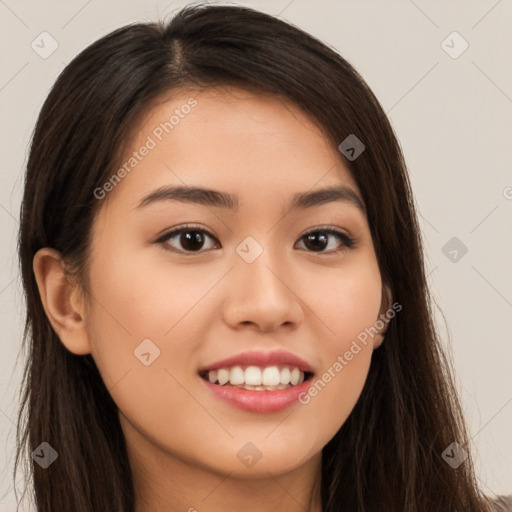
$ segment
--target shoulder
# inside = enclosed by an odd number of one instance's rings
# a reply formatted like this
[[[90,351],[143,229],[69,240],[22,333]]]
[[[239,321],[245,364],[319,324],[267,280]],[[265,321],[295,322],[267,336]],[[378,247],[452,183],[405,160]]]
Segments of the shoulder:
[[[493,511],[498,512],[512,512],[512,493],[511,495],[505,496],[497,496],[494,500],[492,504],[493,506]]]

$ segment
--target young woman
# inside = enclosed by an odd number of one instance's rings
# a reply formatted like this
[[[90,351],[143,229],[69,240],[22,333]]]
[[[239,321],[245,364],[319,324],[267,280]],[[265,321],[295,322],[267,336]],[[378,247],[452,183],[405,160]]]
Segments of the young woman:
[[[27,449],[37,511],[118,512],[243,510],[248,511],[486,511],[498,506],[478,490],[459,402],[432,321],[419,231],[404,160],[384,111],[364,81],[344,59],[310,35],[274,17],[240,6],[193,6],[183,9],[169,22],[128,25],[98,40],[74,59],[61,74],[42,108],[31,146],[22,207],[19,247],[27,305],[26,338],[30,348],[19,427],[17,466]]]

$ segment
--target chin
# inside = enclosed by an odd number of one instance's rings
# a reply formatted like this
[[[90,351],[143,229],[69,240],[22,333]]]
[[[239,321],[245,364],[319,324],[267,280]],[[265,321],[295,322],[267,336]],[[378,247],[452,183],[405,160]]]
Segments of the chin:
[[[230,440],[229,447],[224,445],[220,446],[220,453],[213,453],[210,458],[209,463],[213,465],[216,472],[227,474],[234,478],[253,479],[268,478],[269,474],[276,476],[294,471],[320,452],[323,445],[318,446],[318,440],[315,444],[310,438],[308,445],[305,436],[292,436],[283,431],[283,435],[277,436],[272,440],[268,438],[268,432],[263,433],[259,436],[246,437],[242,440]],[[233,456],[227,456],[230,452]]]

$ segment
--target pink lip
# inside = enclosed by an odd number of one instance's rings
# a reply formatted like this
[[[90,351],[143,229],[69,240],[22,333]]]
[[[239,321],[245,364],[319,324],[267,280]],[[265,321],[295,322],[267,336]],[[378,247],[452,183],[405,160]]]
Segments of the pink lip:
[[[206,379],[199,377],[202,384],[217,397],[231,405],[246,411],[265,413],[277,412],[283,410],[297,402],[300,394],[307,391],[311,383],[311,379],[307,379],[301,384],[280,390],[268,391],[256,391],[221,385],[211,383]],[[262,367],[275,365],[280,366],[286,365],[299,368],[303,372],[313,373],[312,367],[302,359],[289,352],[281,350],[277,350],[269,352],[255,351],[242,353],[216,362],[200,369],[199,373],[204,374],[211,370],[236,366],[246,367],[251,365]]]
[[[301,384],[281,390],[269,391],[255,391],[232,387],[213,384],[199,376],[200,381],[217,397],[223,400],[229,404],[243,410],[252,412],[269,413],[281,411],[298,402],[298,398],[301,393],[306,393],[311,383],[311,379],[306,380]]]
[[[199,369],[199,372],[203,372],[236,366],[240,366],[244,367],[252,365],[261,367],[275,365],[287,365],[297,367],[302,371],[313,373],[312,367],[302,359],[289,352],[280,350],[270,352],[264,352],[260,351],[246,352],[221,360]]]

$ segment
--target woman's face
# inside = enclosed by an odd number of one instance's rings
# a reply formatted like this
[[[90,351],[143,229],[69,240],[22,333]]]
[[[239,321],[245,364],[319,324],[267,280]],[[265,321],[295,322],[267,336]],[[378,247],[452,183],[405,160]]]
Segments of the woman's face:
[[[128,165],[95,194],[103,203],[94,224],[89,268],[90,298],[83,315],[90,351],[119,410],[122,427],[131,450],[147,465],[177,461],[210,471],[247,477],[283,474],[313,460],[344,423],[362,391],[377,338],[360,335],[377,322],[381,311],[382,282],[360,192],[339,155],[312,121],[296,107],[283,101],[234,89],[173,93],[173,100],[160,103],[145,117],[120,166]],[[300,200],[296,197],[332,187],[340,188],[340,192],[313,196]],[[263,379],[264,390],[258,388],[258,378]],[[197,187],[215,192],[193,192]],[[232,201],[219,200],[226,193]],[[254,389],[240,389],[250,382]],[[188,226],[181,234],[172,232]]]

